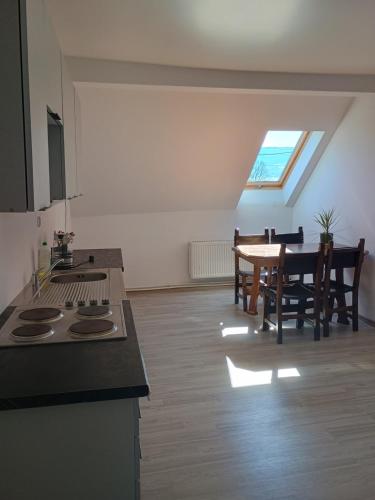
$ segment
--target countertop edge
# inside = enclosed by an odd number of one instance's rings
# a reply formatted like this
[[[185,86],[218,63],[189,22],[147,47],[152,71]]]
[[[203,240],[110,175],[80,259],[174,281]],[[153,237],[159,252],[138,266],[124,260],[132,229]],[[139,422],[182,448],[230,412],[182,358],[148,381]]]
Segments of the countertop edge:
[[[112,387],[105,389],[93,389],[74,392],[69,392],[61,394],[49,394],[30,396],[27,397],[0,399],[0,411],[16,409],[23,409],[50,406],[92,402],[99,401],[145,397],[149,395],[149,387],[141,353],[138,342],[130,302],[128,299],[122,301],[122,304],[128,335],[134,337],[131,341],[136,343],[135,350],[139,360],[141,370],[143,371],[144,383],[134,386]],[[15,308],[9,305],[0,316],[0,327],[5,323],[14,309]]]

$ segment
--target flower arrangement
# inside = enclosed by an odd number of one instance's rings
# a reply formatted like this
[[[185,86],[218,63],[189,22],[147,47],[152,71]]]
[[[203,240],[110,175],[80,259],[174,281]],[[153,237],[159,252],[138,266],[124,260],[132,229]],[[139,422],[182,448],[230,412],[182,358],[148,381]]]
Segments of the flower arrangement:
[[[65,232],[60,230],[54,232],[54,239],[59,247],[65,245],[67,245],[73,242],[75,236],[75,232]]]

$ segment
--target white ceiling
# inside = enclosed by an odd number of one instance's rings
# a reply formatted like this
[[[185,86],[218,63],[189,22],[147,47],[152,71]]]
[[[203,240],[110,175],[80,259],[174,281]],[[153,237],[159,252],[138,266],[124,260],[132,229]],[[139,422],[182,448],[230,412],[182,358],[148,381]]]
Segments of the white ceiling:
[[[326,130],[329,137],[336,128],[351,101],[349,97],[293,95],[276,95],[181,89],[146,86],[99,86],[82,84],[77,87],[82,109],[82,155],[80,162],[81,190],[85,196],[72,201],[72,212],[76,216],[194,210],[234,209],[239,201],[252,165],[267,129]]]
[[[68,55],[95,58],[206,68],[235,69],[259,71],[375,74],[375,0],[78,0],[46,0],[64,53]]]

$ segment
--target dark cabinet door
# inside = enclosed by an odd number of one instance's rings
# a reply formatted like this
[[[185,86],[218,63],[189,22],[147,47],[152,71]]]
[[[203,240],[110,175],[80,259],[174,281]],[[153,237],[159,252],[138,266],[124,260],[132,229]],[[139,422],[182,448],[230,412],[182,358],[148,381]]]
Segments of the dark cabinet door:
[[[33,209],[32,170],[28,90],[25,4],[24,0],[1,0],[0,17],[0,65],[1,69],[0,88],[0,212],[22,212]]]
[[[66,198],[65,166],[64,153],[64,141],[63,126],[58,116],[55,113],[47,112],[48,130],[48,138],[49,160],[50,192],[50,198],[51,202],[55,200],[61,200]]]

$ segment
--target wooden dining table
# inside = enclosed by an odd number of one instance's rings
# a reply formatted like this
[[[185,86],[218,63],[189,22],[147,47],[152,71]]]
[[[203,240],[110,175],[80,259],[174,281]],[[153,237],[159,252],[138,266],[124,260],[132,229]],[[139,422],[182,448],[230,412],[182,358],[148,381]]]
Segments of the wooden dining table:
[[[278,266],[280,249],[281,244],[258,244],[256,245],[239,245],[232,248],[238,257],[252,264],[254,268],[253,271],[253,280],[250,293],[250,299],[247,312],[251,315],[258,315],[257,305],[260,289],[260,273],[262,268],[266,269],[268,283],[270,283],[272,276],[272,269]],[[310,254],[319,251],[319,243],[305,243],[301,244],[286,244],[286,253]],[[343,269],[336,269],[336,281],[343,283]],[[349,323],[345,313],[339,313],[338,322],[345,324]],[[341,305],[345,305],[345,296],[343,295],[338,299]],[[343,248],[346,246],[334,243],[334,247],[339,248]]]

